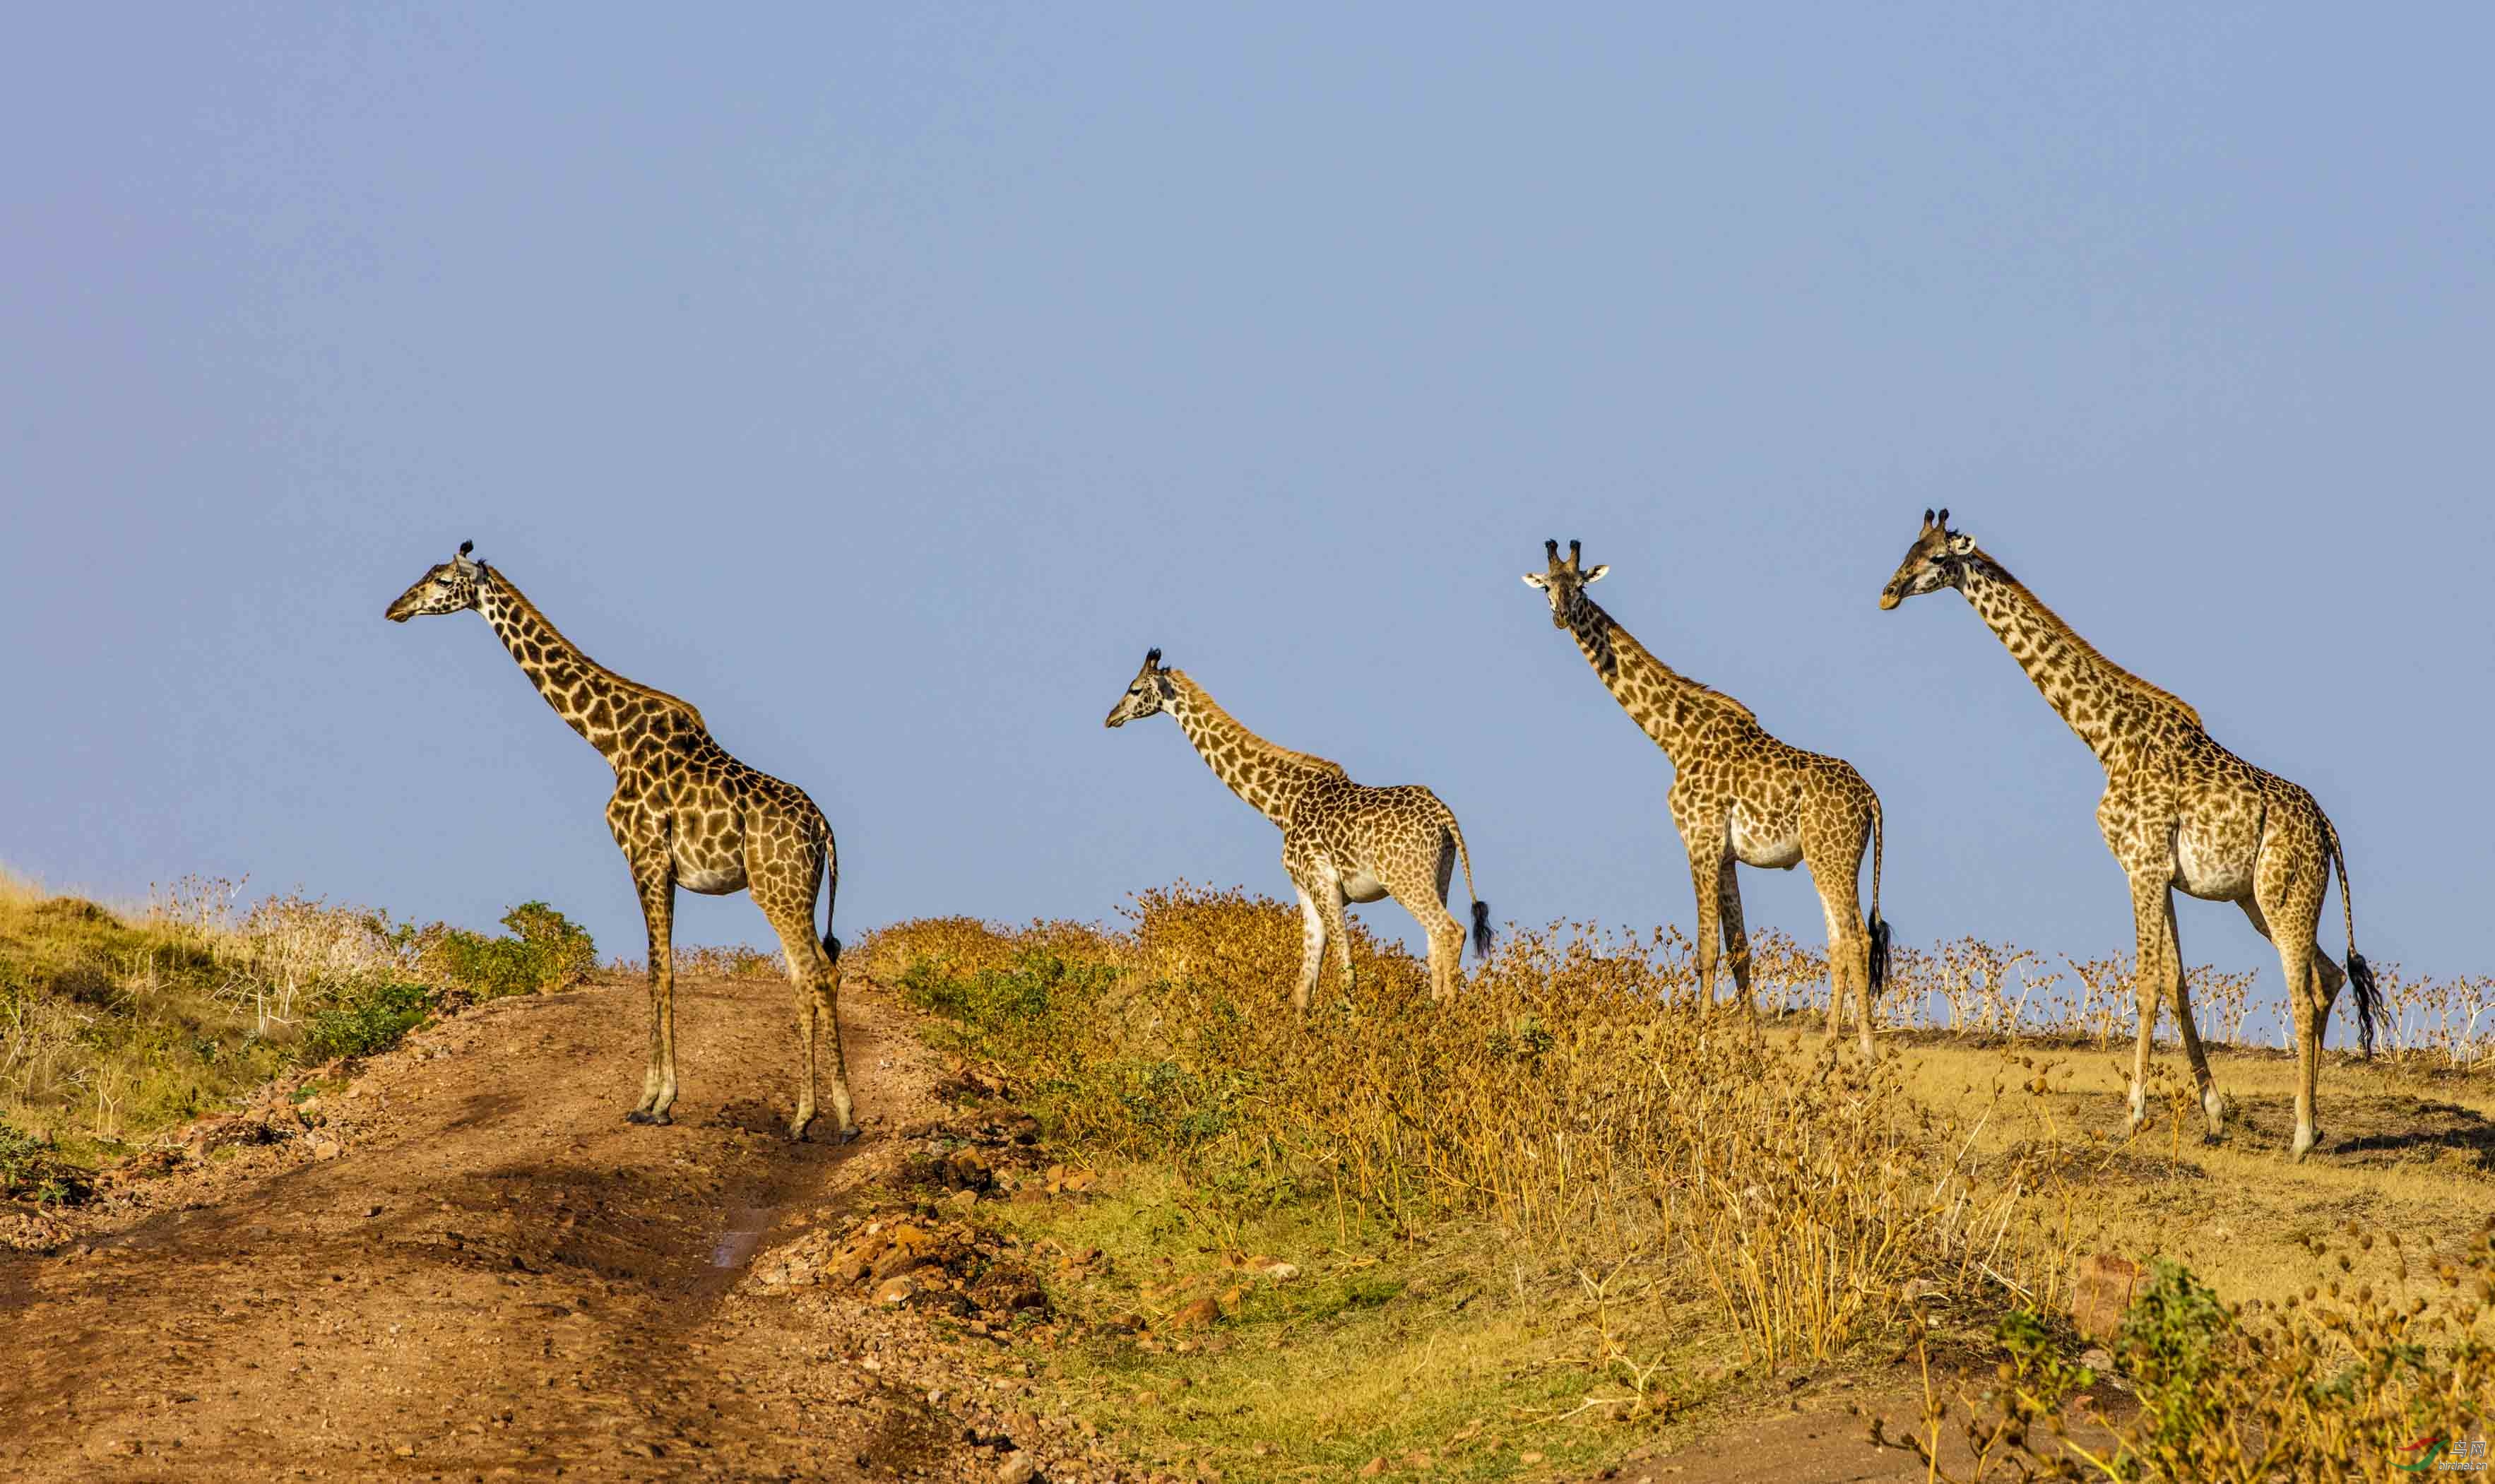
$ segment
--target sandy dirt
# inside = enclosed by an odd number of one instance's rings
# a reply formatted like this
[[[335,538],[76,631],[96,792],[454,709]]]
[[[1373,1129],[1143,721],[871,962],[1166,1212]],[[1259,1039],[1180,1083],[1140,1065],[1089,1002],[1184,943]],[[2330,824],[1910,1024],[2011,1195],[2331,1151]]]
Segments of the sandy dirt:
[[[27,1480],[380,1478],[767,1479],[996,1475],[924,1396],[859,1365],[853,1337],[820,1333],[821,1314],[736,1291],[744,1265],[793,1214],[819,1221],[889,1160],[897,1128],[925,1114],[934,1069],[888,997],[856,986],[844,996],[845,1041],[868,1136],[847,1147],[788,1144],[779,1131],[793,1098],[790,994],[781,984],[716,982],[679,989],[681,1093],[672,1128],[629,1127],[647,1019],[637,983],[501,1001],[427,1029],[341,1087],[271,1090],[277,1116],[319,1124],[278,1144],[228,1150],[120,1190],[49,1254],[0,1253],[0,1476]]]

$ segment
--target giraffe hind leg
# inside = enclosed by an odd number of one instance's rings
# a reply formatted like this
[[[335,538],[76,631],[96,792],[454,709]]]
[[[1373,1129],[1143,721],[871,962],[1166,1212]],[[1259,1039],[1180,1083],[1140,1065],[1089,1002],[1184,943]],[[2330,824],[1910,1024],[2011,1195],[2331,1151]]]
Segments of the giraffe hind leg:
[[[671,874],[662,866],[644,867],[635,861],[635,876],[647,931],[648,979],[651,1024],[644,1086],[639,1101],[627,1116],[628,1122],[644,1125],[665,1125],[672,1122],[669,1111],[676,1092],[673,1027],[672,912],[675,887]]]
[[[1383,872],[1384,883],[1395,900],[1409,912],[1428,936],[1432,1002],[1443,1002],[1454,993],[1461,975],[1461,961],[1464,939],[1463,929],[1444,905],[1446,873],[1440,862],[1419,862],[1392,867]]]
[[[829,1096],[835,1122],[835,1142],[847,1142],[859,1136],[847,1082],[838,1016],[839,966],[815,934],[812,888],[792,901],[772,900],[764,909],[781,940],[788,970],[799,1045],[796,1107],[787,1131],[791,1140],[805,1140],[816,1118],[818,1072],[817,1042],[818,1031],[828,1042]]]

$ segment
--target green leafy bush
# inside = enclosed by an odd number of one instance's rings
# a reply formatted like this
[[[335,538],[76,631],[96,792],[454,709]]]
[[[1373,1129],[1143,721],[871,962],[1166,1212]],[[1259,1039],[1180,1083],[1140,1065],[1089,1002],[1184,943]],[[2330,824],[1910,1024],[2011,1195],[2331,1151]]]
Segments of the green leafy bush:
[[[580,981],[596,967],[596,948],[591,934],[543,902],[528,902],[510,910],[502,920],[512,936],[492,938],[466,930],[437,926],[421,939],[420,960],[430,974],[481,1000],[556,989]]]
[[[373,1055],[389,1049],[426,1018],[433,1006],[434,995],[420,984],[387,983],[374,986],[319,1011],[305,1028],[303,1043],[308,1060]]]
[[[0,1197],[32,1199],[40,1203],[77,1204],[93,1192],[87,1172],[61,1159],[51,1142],[38,1138],[7,1123],[0,1123]]]

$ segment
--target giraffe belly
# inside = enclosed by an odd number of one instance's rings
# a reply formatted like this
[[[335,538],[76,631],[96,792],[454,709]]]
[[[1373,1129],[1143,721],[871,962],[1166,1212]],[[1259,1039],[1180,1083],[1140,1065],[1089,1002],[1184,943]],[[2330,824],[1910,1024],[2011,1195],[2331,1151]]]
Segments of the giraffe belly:
[[[1802,861],[1802,851],[1798,835],[1784,836],[1752,828],[1743,819],[1741,811],[1736,808],[1730,825],[1731,847],[1735,857],[1743,864],[1759,868],[1790,870]]]
[[[720,895],[732,893],[747,887],[747,876],[742,866],[736,864],[690,866],[680,860],[677,865],[676,883],[684,889],[700,894]]]
[[[2215,831],[2196,831],[2188,827],[2177,829],[2174,841],[2175,872],[2173,883],[2188,895],[2207,901],[2233,901],[2251,896],[2254,861],[2258,850],[2244,848],[2250,843],[2214,837]]]
[[[1373,876],[1362,871],[1345,872],[1340,879],[1340,888],[1346,900],[1355,903],[1371,903],[1384,899],[1388,894],[1387,887]]]

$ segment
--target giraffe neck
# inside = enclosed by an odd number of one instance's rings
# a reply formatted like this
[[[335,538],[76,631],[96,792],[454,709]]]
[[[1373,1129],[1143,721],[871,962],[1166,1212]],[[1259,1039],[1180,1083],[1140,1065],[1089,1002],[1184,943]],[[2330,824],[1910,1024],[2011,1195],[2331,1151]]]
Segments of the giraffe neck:
[[[1958,587],[1977,613],[1995,634],[2042,695],[2111,773],[2129,749],[2146,741],[2169,722],[2178,720],[2197,731],[2202,727],[2196,710],[2178,698],[2109,661],[2000,565],[1979,549],[1969,555]]]
[[[1752,715],[1741,703],[1668,667],[1581,590],[1568,624],[1583,654],[1618,703],[1677,765],[1704,727],[1729,713],[1748,720]]]
[[[687,702],[624,678],[594,662],[564,636],[527,598],[500,572],[486,568],[477,578],[477,607],[526,676],[566,724],[589,742],[619,770],[637,749],[665,741],[681,732],[707,732],[698,712]]]
[[[1309,786],[1323,779],[1346,776],[1339,763],[1280,747],[1254,734],[1221,709],[1204,689],[1182,671],[1166,671],[1177,691],[1166,706],[1201,757],[1228,788],[1278,824],[1286,824],[1291,809]]]

